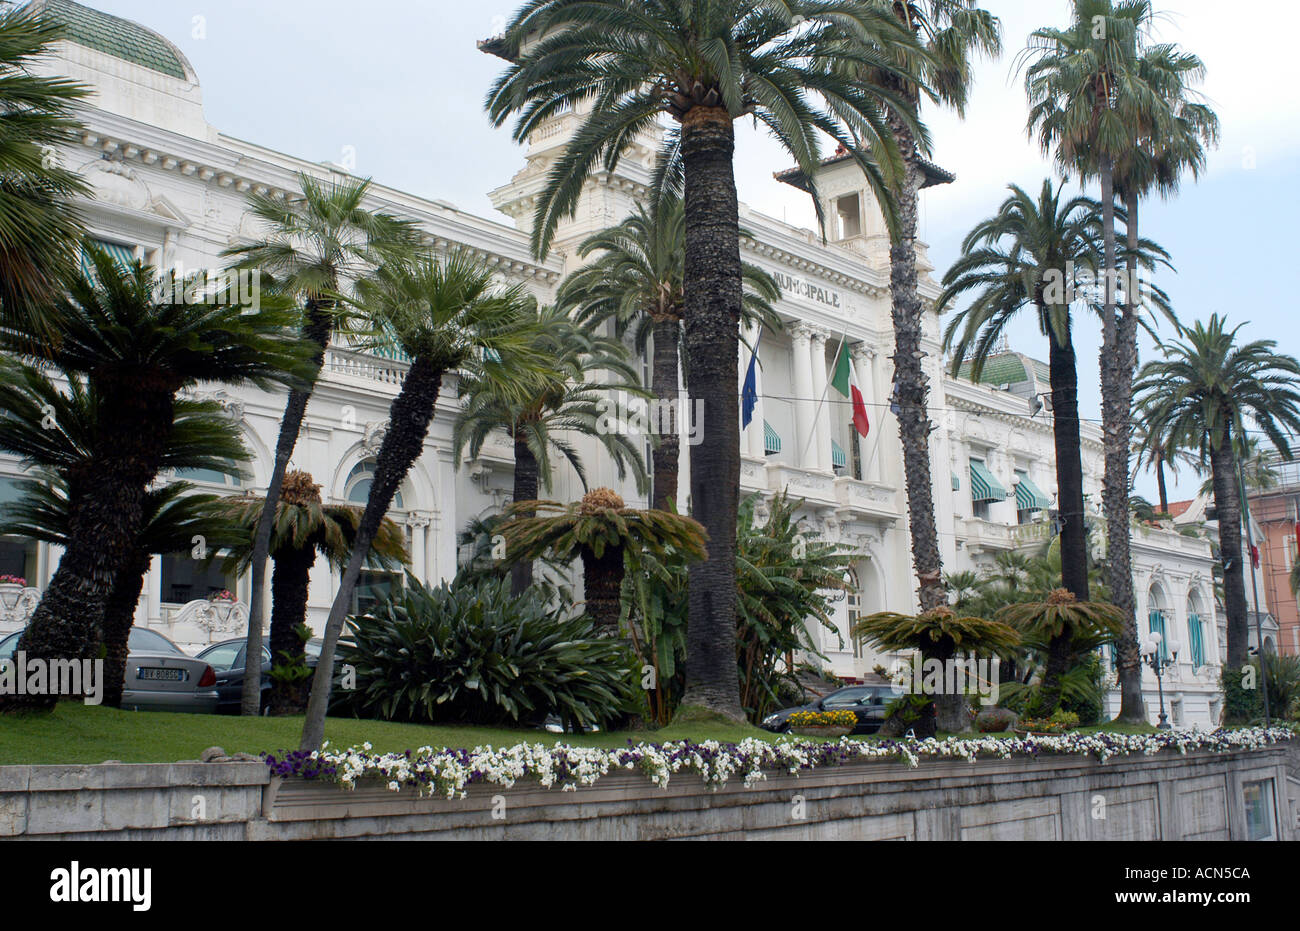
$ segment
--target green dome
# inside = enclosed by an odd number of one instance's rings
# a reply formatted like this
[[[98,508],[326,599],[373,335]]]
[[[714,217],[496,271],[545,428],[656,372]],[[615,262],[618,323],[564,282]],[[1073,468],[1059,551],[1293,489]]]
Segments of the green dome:
[[[34,0],[33,8],[42,12],[47,19],[63,27],[65,38],[69,41],[180,80],[190,80],[190,71],[183,57],[171,43],[156,33],[136,23],[66,0]]]
[[[979,379],[980,384],[997,386],[1021,384],[1033,380],[1043,383],[1049,382],[1049,371],[1045,364],[1020,353],[1010,352],[993,353],[987,358]],[[971,362],[964,362],[959,371],[959,377],[971,379],[972,367]]]

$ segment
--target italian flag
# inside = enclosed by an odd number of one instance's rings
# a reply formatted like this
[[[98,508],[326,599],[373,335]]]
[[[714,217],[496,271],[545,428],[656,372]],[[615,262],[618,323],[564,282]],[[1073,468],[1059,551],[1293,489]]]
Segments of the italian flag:
[[[861,437],[868,437],[870,424],[863,397],[856,383],[847,345],[842,342],[831,384],[844,397],[852,399],[852,421],[855,429]]]

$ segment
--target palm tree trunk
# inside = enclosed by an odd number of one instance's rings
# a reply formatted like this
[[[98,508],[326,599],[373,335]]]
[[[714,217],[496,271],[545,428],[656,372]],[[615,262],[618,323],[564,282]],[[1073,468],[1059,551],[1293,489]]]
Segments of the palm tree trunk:
[[[1088,542],[1085,522],[1076,358],[1069,331],[1062,342],[1054,332],[1049,334],[1049,378],[1052,390],[1053,423],[1058,482],[1058,512],[1062,566],[1062,585],[1080,601],[1088,601],[1090,597],[1088,570]],[[1039,711],[1050,715],[1060,703],[1060,679],[1069,668],[1073,647],[1072,638],[1067,630],[1049,642],[1047,664],[1040,694]]]
[[[593,620],[600,635],[614,637],[618,635],[621,610],[621,593],[624,570],[623,552],[621,548],[610,548],[599,558],[591,551],[585,548],[580,552],[584,570],[583,581],[586,612]]]
[[[141,552],[137,549],[117,574],[107,600],[104,617],[104,634],[105,660],[102,704],[109,707],[120,708],[125,682],[125,673],[129,650],[129,637],[143,586],[144,578],[150,563],[150,554]]]
[[[1225,435],[1221,448],[1211,450],[1212,481],[1219,529],[1220,556],[1224,570],[1224,599],[1227,618],[1227,654],[1224,671],[1231,674],[1245,666],[1248,660],[1249,638],[1249,623],[1246,597],[1242,537],[1242,513],[1237,481],[1237,459],[1230,436]]]
[[[675,318],[656,319],[653,336],[654,345],[652,367],[653,388],[656,399],[663,403],[661,410],[667,412],[668,422],[661,424],[663,431],[658,436],[652,452],[652,509],[677,511],[680,446],[675,404],[678,398],[679,384],[679,364],[680,322]]]
[[[269,645],[273,668],[278,665],[295,665],[304,655],[304,643],[297,633],[297,628],[306,622],[310,574],[316,558],[315,545],[309,545],[299,550],[286,549],[278,552],[273,559],[272,584],[272,608],[269,636]],[[302,713],[306,698],[304,682],[293,685],[274,682],[271,689],[270,708],[272,715],[288,715]],[[246,679],[253,665],[246,663]]]
[[[691,400],[703,402],[702,442],[690,447],[691,510],[710,536],[706,559],[691,565],[688,578],[689,602],[685,690],[681,707],[698,706],[741,722],[745,717],[740,703],[736,637],[736,529],[740,473],[738,380],[739,324],[742,301],[742,267],[739,251],[738,200],[734,174],[734,126],[730,115],[722,108],[695,107],[682,120],[681,146],[685,179],[685,336]]]
[[[350,612],[353,594],[362,568],[369,554],[371,545],[401,484],[422,452],[434,412],[444,372],[425,357],[417,357],[411,364],[401,390],[390,406],[389,426],[376,459],[375,473],[366,506],[359,524],[352,554],[344,573],[327,621],[322,648],[312,686],[300,747],[307,752],[318,750],[323,742],[325,721],[332,683],[335,651],[346,618]]]
[[[516,428],[514,443],[515,462],[513,480],[513,499],[515,503],[537,500],[539,493],[539,465],[526,440],[521,429]],[[530,588],[533,582],[533,562],[529,560],[520,560],[511,567],[511,592],[514,597],[519,597]],[[520,511],[516,517],[522,518],[535,516],[532,510],[526,512]]]
[[[923,364],[925,354],[921,347],[924,308],[919,297],[916,257],[919,193],[924,178],[915,139],[907,125],[892,112],[886,115],[904,162],[904,177],[897,191],[898,235],[890,249],[891,314],[895,339],[894,368],[894,397],[898,407],[899,431],[903,453],[913,567],[918,583],[918,599],[922,613],[947,605],[948,595],[942,581],[942,561],[934,506],[930,438],[933,428],[928,411],[928,383]],[[935,695],[938,712],[937,728],[959,733],[970,728],[969,701],[964,695]]]
[[[143,520],[143,504],[147,486],[156,478],[174,419],[174,388],[170,385],[142,386],[133,382],[129,385],[109,384],[100,386],[104,392],[96,447],[88,463],[69,472],[69,543],[57,569],[17,645],[29,658],[49,660],[94,658],[102,642],[106,607],[114,579],[130,561]],[[0,710],[51,709],[57,696],[0,696]]]
[[[1156,468],[1158,488],[1158,494],[1161,514],[1169,515],[1169,506],[1165,470],[1165,461],[1163,456],[1158,456],[1156,462]]]
[[[1105,259],[1104,278],[1103,338],[1100,360],[1105,463],[1103,487],[1103,506],[1106,519],[1108,579],[1112,601],[1123,612],[1123,627],[1117,645],[1121,706],[1117,721],[1140,724],[1147,719],[1141,687],[1141,663],[1137,639],[1136,603],[1133,589],[1130,546],[1129,483],[1131,448],[1131,407],[1133,371],[1130,364],[1127,369],[1123,353],[1123,326],[1117,318],[1114,288],[1116,276],[1116,251],[1113,166],[1109,156],[1101,157],[1101,194]],[[1135,217],[1130,215],[1129,222],[1135,224]]]
[[[254,545],[251,561],[251,583],[249,621],[246,643],[246,655],[252,657],[261,655],[264,608],[265,567],[269,552],[271,535],[285,474],[298,437],[312,390],[293,390],[289,393],[276,446],[275,458],[262,513],[254,535]],[[331,306],[312,300],[307,305],[303,336],[318,347],[311,358],[313,385],[321,370],[332,330]],[[247,670],[241,695],[241,715],[259,715],[261,706],[261,676],[259,667]]]

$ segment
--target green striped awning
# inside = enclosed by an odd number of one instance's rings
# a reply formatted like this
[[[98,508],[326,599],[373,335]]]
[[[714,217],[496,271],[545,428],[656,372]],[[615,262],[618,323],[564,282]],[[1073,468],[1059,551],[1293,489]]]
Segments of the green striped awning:
[[[781,443],[781,439],[778,433],[765,419],[763,424],[764,430],[765,452],[768,454],[775,454],[780,452],[782,447]]]
[[[1032,510],[1045,510],[1051,507],[1051,499],[1040,490],[1027,475],[1019,474],[1016,486],[1017,509],[1021,511]]]
[[[135,252],[133,247],[101,240],[95,239],[90,243],[110,255],[122,269],[127,269],[136,261]],[[82,254],[82,270],[88,276],[94,271],[88,255]]]
[[[976,460],[971,460],[970,464],[972,495],[972,500],[977,502],[1005,500],[1008,496],[1007,492],[987,468],[984,463]]]
[[[832,451],[832,463],[834,467],[847,467],[847,455],[841,446],[834,440],[831,441]]]

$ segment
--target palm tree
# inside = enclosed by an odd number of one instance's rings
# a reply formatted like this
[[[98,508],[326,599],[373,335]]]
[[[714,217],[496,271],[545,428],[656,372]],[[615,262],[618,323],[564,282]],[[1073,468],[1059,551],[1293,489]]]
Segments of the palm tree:
[[[1025,73],[1026,90],[1031,106],[1028,131],[1037,133],[1044,153],[1054,152],[1059,169],[1099,179],[1101,191],[1103,256],[1102,345],[1100,357],[1105,458],[1103,504],[1107,519],[1107,558],[1113,597],[1129,618],[1119,644],[1121,720],[1135,722],[1146,720],[1140,685],[1141,662],[1138,654],[1128,519],[1128,494],[1131,458],[1132,379],[1137,362],[1137,331],[1141,304],[1135,281],[1125,288],[1125,303],[1117,316],[1117,270],[1115,224],[1116,164],[1130,164],[1140,138],[1174,131],[1172,115],[1140,66],[1142,31],[1151,19],[1150,0],[1073,0],[1072,23],[1065,29],[1043,28],[1032,33],[1024,56],[1032,61]],[[1131,233],[1136,239],[1136,217],[1130,216]]]
[[[349,329],[354,322],[343,292],[377,262],[406,253],[417,241],[412,223],[364,207],[371,182],[351,179],[324,183],[302,172],[297,176],[302,198],[281,199],[268,194],[253,194],[248,201],[249,214],[268,228],[265,238],[226,250],[236,269],[255,270],[266,275],[277,291],[302,304],[301,334],[313,347],[311,379],[305,386],[290,391],[282,418],[266,500],[276,502],[328,346],[336,331]],[[250,564],[252,577],[246,655],[257,656],[262,652],[264,577],[276,509],[267,507],[255,532]],[[260,668],[244,678],[241,714],[258,714],[261,702]]]
[[[848,69],[898,69],[875,49],[914,42],[892,16],[860,0],[678,3],[625,0],[532,0],[517,13],[500,44],[511,64],[488,94],[487,108],[496,126],[519,114],[512,136],[522,142],[554,115],[567,110],[583,114],[582,123],[550,170],[537,206],[531,239],[539,256],[548,250],[560,218],[573,215],[589,175],[601,164],[612,171],[630,146],[654,130],[665,113],[676,123],[659,155],[659,178],[676,175],[668,166],[679,165],[685,193],[684,326],[690,397],[703,402],[702,442],[691,447],[691,510],[710,534],[709,557],[691,567],[686,706],[698,705],[738,720],[743,718],[733,646],[736,628],[734,568],[739,479],[738,326],[743,298],[738,205],[733,163],[736,119],[749,116],[766,127],[811,179],[820,165],[820,133],[845,146],[866,174],[894,228],[895,212],[886,177],[898,170],[897,150],[880,108],[892,96],[878,87],[856,84]]]
[[[290,471],[285,475],[273,525],[270,552],[272,563],[272,606],[268,644],[274,668],[302,665],[305,642],[296,634],[306,623],[310,573],[318,555],[324,556],[333,568],[342,571],[351,555],[363,509],[349,505],[324,505],[319,487],[305,471]],[[237,544],[231,546],[224,567],[228,574],[242,574],[252,557],[252,542],[266,504],[266,498],[245,496],[223,499],[221,512],[240,532]],[[371,546],[369,565],[393,570],[407,562],[402,528],[385,518]],[[302,713],[307,697],[297,685],[277,678],[271,692],[270,712],[278,715]]]
[[[18,8],[7,5],[0,9],[0,314],[7,323],[27,322],[30,330],[43,334],[49,322],[42,308],[57,293],[59,278],[77,265],[82,227],[71,205],[75,197],[88,195],[89,187],[76,173],[60,166],[57,149],[72,144],[79,125],[74,115],[74,104],[88,94],[90,89],[66,79],[40,76],[33,68],[61,36],[61,28],[42,18],[36,4]]]
[[[677,509],[680,447],[674,408],[679,396],[682,322],[684,318],[685,211],[682,200],[670,192],[655,200],[649,208],[642,204],[619,224],[588,237],[577,249],[581,259],[598,258],[568,276],[560,288],[556,303],[573,310],[578,320],[593,328],[611,320],[617,336],[630,336],[639,353],[644,353],[653,334],[651,387],[666,416],[652,450],[652,508],[660,510]],[[750,263],[742,263],[743,292],[741,323],[759,324],[776,333],[783,329],[783,322],[772,306],[780,297],[779,287],[769,273]]]
[[[467,447],[471,457],[477,457],[485,441],[497,430],[504,429],[514,446],[513,502],[538,500],[540,486],[550,490],[553,470],[553,452],[569,462],[586,489],[586,470],[576,446],[568,437],[574,434],[598,439],[615,464],[620,480],[630,471],[643,491],[646,477],[642,454],[630,435],[609,428],[604,412],[608,401],[617,393],[642,394],[637,374],[626,361],[627,351],[621,340],[598,336],[573,321],[567,313],[553,306],[534,310],[531,324],[540,333],[539,342],[529,350],[546,352],[553,370],[526,399],[519,399],[515,359],[500,356],[486,359],[479,374],[470,374],[460,381],[460,393],[465,403],[452,431],[457,463]],[[512,594],[521,595],[532,583],[532,563],[520,560],[512,567]],[[591,378],[597,373],[607,373],[608,379]]]
[[[586,612],[606,636],[617,636],[621,611],[621,593],[626,565],[630,561],[634,570],[645,552],[661,560],[668,550],[686,562],[705,558],[707,538],[704,528],[693,519],[666,511],[630,509],[618,494],[604,487],[586,492],[581,501],[567,506],[547,501],[519,502],[513,507],[535,516],[521,516],[503,525],[509,560],[533,560],[548,554],[567,562],[579,557],[582,561]]]
[[[962,293],[976,292],[972,305],[955,315],[945,331],[945,348],[954,348],[953,375],[969,364],[971,377],[978,380],[988,357],[1010,323],[1022,310],[1031,309],[1049,345],[1049,376],[1058,484],[1062,585],[1082,603],[1089,602],[1088,537],[1085,519],[1076,355],[1073,342],[1073,309],[1081,298],[1074,292],[1080,280],[1087,281],[1101,264],[1101,248],[1097,201],[1081,196],[1062,202],[1062,191],[1045,178],[1036,200],[1016,185],[995,216],[978,224],[964,240],[961,256],[944,277],[945,289],[937,303],[941,310]],[[1060,668],[1072,651],[1066,627],[1051,649],[1053,670]],[[1154,243],[1139,243],[1139,258],[1148,267],[1168,256]],[[1161,307],[1168,301],[1157,291]]]
[[[98,396],[78,377],[69,378],[67,392],[32,369],[25,385],[30,397],[50,413],[57,427],[47,430],[38,423],[21,419],[0,421],[0,444],[11,449],[21,446],[28,450],[26,464],[35,477],[18,482],[20,498],[2,510],[0,533],[21,536],[68,548],[70,510],[68,472],[75,466],[84,466],[96,432],[100,412]],[[114,575],[105,607],[103,637],[106,658],[103,702],[112,707],[120,706],[130,632],[151,556],[190,550],[199,537],[205,550],[215,551],[236,541],[234,530],[215,512],[216,496],[192,493],[193,485],[183,481],[148,489],[143,502],[143,525],[123,565]],[[238,431],[215,402],[178,400],[172,432],[159,470],[202,469],[233,471],[248,457]]]
[[[930,451],[932,427],[928,409],[928,383],[921,344],[924,309],[918,290],[917,253],[919,194],[926,176],[927,134],[919,125],[922,95],[964,116],[972,80],[972,62],[980,53],[995,57],[1001,53],[1001,26],[997,17],[976,5],[975,0],[891,0],[878,4],[917,40],[916,46],[895,42],[883,48],[898,66],[890,69],[866,68],[862,76],[869,85],[883,88],[894,102],[886,114],[894,146],[901,155],[903,171],[894,177],[893,198],[897,205],[898,227],[890,248],[891,314],[895,340],[893,394],[903,453],[912,555],[922,613],[947,605],[933,498]]]
[[[1247,435],[1247,422],[1254,422],[1286,461],[1292,459],[1287,434],[1300,432],[1300,361],[1275,352],[1276,342],[1268,339],[1238,344],[1239,327],[1229,329],[1225,319],[1213,314],[1207,325],[1199,322],[1185,332],[1185,340],[1165,345],[1166,358],[1145,364],[1136,383],[1141,405],[1157,428],[1173,442],[1198,451],[1201,464],[1211,467],[1219,530],[1219,544],[1224,562],[1224,595],[1228,637],[1226,668],[1240,669],[1247,660],[1248,622],[1242,555],[1242,504],[1240,496],[1238,441]]]
[[[1062,202],[1062,191],[1046,178],[1036,200],[1015,184],[996,215],[976,225],[963,242],[962,255],[943,278],[945,289],[936,304],[941,311],[962,294],[976,292],[971,306],[955,314],[945,330],[945,349],[954,349],[952,369],[955,376],[967,365],[971,377],[978,381],[988,357],[1010,324],[1023,310],[1033,310],[1040,330],[1049,341],[1049,375],[1056,460],[1065,588],[1084,601],[1088,600],[1087,555],[1076,359],[1072,334],[1075,279],[1066,280],[1072,267],[1083,273],[1095,270],[1099,262],[1095,201],[1081,196]]]
[[[1195,459],[1190,453],[1171,444],[1168,438],[1155,429],[1144,411],[1135,418],[1134,437],[1139,468],[1156,471],[1160,513],[1169,515],[1169,507],[1166,471],[1171,471],[1177,477],[1179,465],[1196,466]],[[1207,489],[1202,489],[1203,493],[1208,493]]]
[[[50,363],[69,375],[83,375],[98,398],[97,425],[84,458],[66,469],[69,494],[69,545],[20,641],[30,656],[45,658],[86,656],[100,641],[106,603],[113,578],[127,562],[142,524],[144,496],[165,462],[180,390],[202,383],[266,387],[293,383],[303,377],[305,356],[301,342],[290,328],[294,316],[270,295],[262,295],[256,310],[230,287],[197,296],[189,282],[160,276],[138,262],[124,268],[102,249],[86,247],[94,274],[77,271],[51,310],[54,338],[45,351]],[[38,403],[21,368],[2,412],[9,419],[58,427],[57,415]],[[0,351],[21,352],[28,334],[0,325]],[[49,708],[48,699],[31,696],[29,703]],[[36,459],[27,449],[13,448],[13,452]]]
[[[365,508],[327,622],[304,725],[301,749],[314,752],[322,744],[337,642],[349,611],[358,576],[398,489],[423,450],[444,375],[462,368],[473,374],[485,355],[509,356],[515,363],[517,400],[527,397],[550,367],[543,353],[535,348],[540,339],[528,310],[532,301],[521,286],[496,287],[492,272],[462,252],[442,257],[431,254],[408,261],[387,263],[359,284],[359,304],[371,321],[371,330],[395,344],[411,360],[400,391],[390,406],[389,424],[376,459],[375,473]]]

